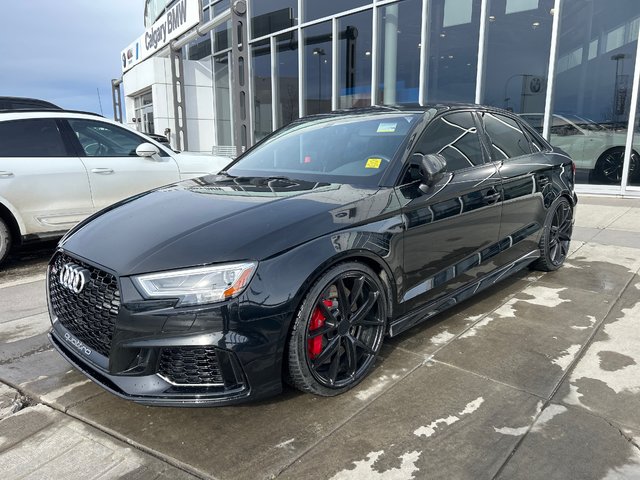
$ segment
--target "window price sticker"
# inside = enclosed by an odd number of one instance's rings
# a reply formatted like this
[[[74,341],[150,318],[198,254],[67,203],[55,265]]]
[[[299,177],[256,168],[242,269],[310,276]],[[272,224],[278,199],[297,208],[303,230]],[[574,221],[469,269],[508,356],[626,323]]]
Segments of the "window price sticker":
[[[370,169],[376,169],[380,168],[381,163],[383,159],[377,158],[369,158],[367,161],[365,168]]]

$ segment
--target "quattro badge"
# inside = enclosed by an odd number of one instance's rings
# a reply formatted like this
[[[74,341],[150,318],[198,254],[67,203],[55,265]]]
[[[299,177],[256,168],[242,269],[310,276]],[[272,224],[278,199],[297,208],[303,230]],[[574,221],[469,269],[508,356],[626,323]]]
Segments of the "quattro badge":
[[[82,291],[87,283],[90,279],[90,273],[87,269],[71,263],[67,263],[62,268],[59,275],[59,281],[61,285],[75,293],[78,294]]]

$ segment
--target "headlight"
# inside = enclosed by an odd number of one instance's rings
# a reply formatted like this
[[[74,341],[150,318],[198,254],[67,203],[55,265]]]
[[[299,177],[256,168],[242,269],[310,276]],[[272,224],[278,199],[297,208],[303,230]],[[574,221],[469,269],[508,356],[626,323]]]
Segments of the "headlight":
[[[133,281],[143,295],[147,298],[179,298],[178,306],[198,305],[217,302],[236,297],[246,288],[257,266],[256,261],[243,263],[194,268],[143,275],[133,277]]]

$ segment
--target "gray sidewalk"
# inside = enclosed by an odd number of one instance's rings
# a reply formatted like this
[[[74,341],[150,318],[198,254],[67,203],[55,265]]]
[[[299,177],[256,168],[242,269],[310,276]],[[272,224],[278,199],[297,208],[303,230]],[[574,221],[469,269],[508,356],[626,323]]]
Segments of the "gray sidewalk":
[[[144,407],[113,397],[76,372],[46,343],[48,325],[43,278],[46,255],[0,273],[0,381],[12,386],[31,399],[27,407],[0,420],[0,472],[22,464],[3,478],[44,477],[55,466],[58,478],[87,478],[82,471],[106,478],[193,475],[216,479],[297,478],[377,479],[468,478],[585,479],[640,478],[640,200],[582,197],[580,201],[570,258],[560,271],[546,274],[525,271],[489,291],[392,340],[387,341],[375,370],[356,390],[332,399],[309,396],[290,390],[268,401],[235,407],[208,409],[179,409]],[[38,461],[18,463],[34,456]]]

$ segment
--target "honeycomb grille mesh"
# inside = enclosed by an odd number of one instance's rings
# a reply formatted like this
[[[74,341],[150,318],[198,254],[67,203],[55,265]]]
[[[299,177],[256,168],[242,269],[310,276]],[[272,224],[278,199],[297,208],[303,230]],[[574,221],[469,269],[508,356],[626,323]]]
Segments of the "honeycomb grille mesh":
[[[109,356],[116,319],[119,313],[120,301],[117,278],[112,275],[97,268],[63,254],[59,253],[54,259],[50,268],[49,281],[49,291],[52,310],[62,325],[70,331],[74,336],[88,347],[105,356]],[[87,269],[90,273],[90,279],[80,293],[75,293],[61,284],[59,279],[61,270],[67,263]]]
[[[195,386],[214,385],[223,385],[224,381],[220,370],[215,348],[211,347],[178,347],[174,348],[163,348],[160,355],[158,373],[171,382],[176,385],[191,385]]]

